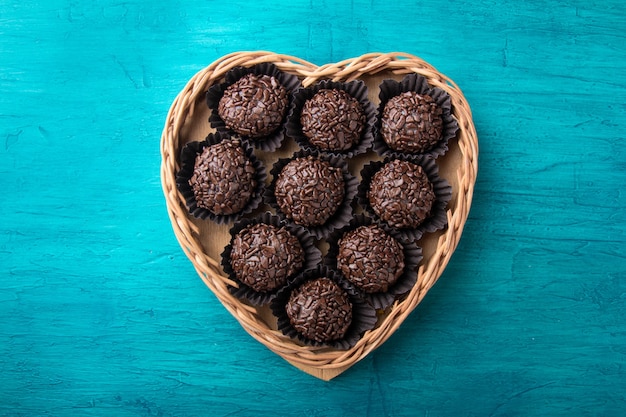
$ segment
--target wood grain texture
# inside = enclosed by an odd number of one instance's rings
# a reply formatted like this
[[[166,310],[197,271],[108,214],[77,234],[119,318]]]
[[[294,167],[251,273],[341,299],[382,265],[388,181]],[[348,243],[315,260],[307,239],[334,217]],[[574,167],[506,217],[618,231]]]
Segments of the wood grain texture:
[[[0,1],[0,197],[0,415],[170,416],[221,415],[514,416],[541,415],[621,416],[626,409],[626,194],[626,72],[626,8],[621,1],[434,2],[326,1],[254,2],[92,2]],[[291,54],[321,65],[373,51],[406,51],[426,59],[460,86],[472,107],[481,147],[479,177],[465,234],[446,272],[421,305],[385,345],[329,384],[295,370],[246,335],[200,281],[173,237],[162,197],[159,176],[159,139],[167,108],[188,79],[207,64],[231,51],[259,49]]]

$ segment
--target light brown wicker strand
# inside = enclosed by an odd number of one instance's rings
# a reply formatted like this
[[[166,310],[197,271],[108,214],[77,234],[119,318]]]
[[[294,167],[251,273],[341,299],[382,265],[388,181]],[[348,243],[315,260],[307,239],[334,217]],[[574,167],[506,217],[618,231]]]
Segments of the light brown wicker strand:
[[[476,132],[471,121],[471,112],[459,88],[450,79],[436,71],[432,66],[419,58],[405,53],[367,54],[360,57],[318,67],[299,58],[262,51],[233,53],[212,64],[195,75],[176,98],[167,116],[161,144],[162,161],[161,174],[164,192],[175,235],[200,276],[225,307],[255,339],[279,355],[292,362],[320,369],[336,369],[353,365],[382,344],[396,331],[402,322],[416,307],[444,270],[458,242],[470,207],[477,170],[478,149]],[[205,255],[198,237],[199,229],[188,220],[185,205],[175,186],[175,173],[179,168],[176,156],[180,150],[179,132],[187,119],[193,115],[195,104],[209,86],[221,79],[231,69],[238,66],[249,66],[263,62],[273,62],[280,70],[297,74],[305,87],[325,78],[347,81],[384,71],[390,71],[396,74],[417,73],[427,78],[430,84],[446,90],[452,98],[456,116],[463,128],[459,138],[459,145],[463,158],[463,165],[457,169],[459,189],[455,204],[448,213],[449,228],[440,238],[433,259],[439,260],[420,267],[417,285],[402,302],[396,304],[378,327],[366,333],[352,349],[342,352],[321,348],[301,346],[277,331],[270,329],[258,316],[255,309],[239,302],[227,290],[228,279],[220,275],[218,262]]]

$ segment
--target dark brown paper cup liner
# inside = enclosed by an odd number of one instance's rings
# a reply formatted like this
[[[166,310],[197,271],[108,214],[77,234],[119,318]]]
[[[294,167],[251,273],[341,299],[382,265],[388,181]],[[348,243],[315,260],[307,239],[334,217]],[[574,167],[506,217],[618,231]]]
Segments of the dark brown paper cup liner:
[[[257,138],[243,137],[244,140],[250,143],[255,147],[263,151],[271,152],[279,148],[284,138],[284,128],[291,101],[292,92],[301,85],[300,81],[297,76],[280,71],[273,63],[262,63],[249,67],[237,67],[232,69],[225,75],[224,82],[211,86],[206,93],[206,101],[208,106],[212,111],[209,119],[210,125],[219,132],[235,136],[239,135],[228,128],[223,120],[218,113],[218,108],[219,102],[227,88],[244,76],[249,74],[273,76],[282,85],[287,89],[290,102],[280,127],[271,134]]]
[[[339,251],[338,241],[348,232],[354,230],[362,226],[368,226],[373,224],[379,227],[396,240],[402,247],[405,265],[402,274],[393,285],[389,286],[388,290],[384,292],[369,293],[361,290],[356,284],[352,283],[356,290],[376,309],[384,309],[390,306],[394,301],[399,299],[413,288],[417,281],[417,268],[422,259],[422,249],[413,242],[404,240],[396,231],[379,222],[375,221],[371,218],[361,214],[354,217],[350,224],[337,231],[333,232],[327,240],[329,244],[329,249],[323,263],[342,275],[344,279],[351,281],[343,275],[337,264],[337,258]]]
[[[264,190],[264,201],[274,209],[281,218],[287,218],[276,201],[275,192],[275,184],[278,176],[286,165],[292,160],[303,157],[310,156],[329,162],[332,167],[341,168],[345,187],[344,198],[335,212],[324,224],[317,226],[302,226],[318,239],[322,239],[329,235],[332,231],[342,227],[348,224],[352,217],[352,202],[357,192],[358,180],[349,173],[347,162],[341,158],[330,155],[319,154],[316,152],[309,152],[302,150],[297,152],[290,158],[279,159],[274,165],[270,172],[272,176],[272,180],[269,186]]]
[[[380,101],[377,113],[377,117],[375,125],[375,136],[373,148],[375,152],[382,156],[395,158],[408,159],[413,159],[420,154],[416,153],[402,152],[391,149],[381,134],[382,117],[383,111],[388,101],[392,98],[404,92],[413,91],[419,94],[426,94],[431,96],[437,104],[443,111],[442,116],[443,123],[442,136],[438,142],[432,147],[421,154],[425,155],[429,155],[434,158],[444,155],[448,150],[448,141],[456,137],[459,128],[457,120],[452,114],[452,108],[451,99],[447,92],[442,89],[430,86],[427,82],[426,78],[418,74],[409,74],[400,82],[390,79],[384,80],[380,85],[379,97]]]
[[[358,187],[357,202],[368,213],[381,224],[385,225],[391,229],[396,231],[401,238],[408,241],[415,241],[420,239],[424,233],[430,233],[447,227],[447,220],[446,207],[452,196],[452,189],[448,182],[439,176],[438,169],[434,158],[427,155],[420,155],[406,160],[419,165],[422,167],[433,187],[435,195],[435,200],[432,206],[430,216],[426,219],[416,228],[399,228],[391,226],[381,219],[380,219],[371,206],[367,195],[370,187],[371,180],[375,173],[380,170],[383,166],[392,160],[402,158],[387,158],[383,161],[374,161],[364,166],[361,172],[362,180]]]
[[[280,332],[309,346],[325,346],[345,350],[354,346],[366,331],[374,328],[377,321],[376,310],[365,301],[354,287],[337,272],[321,265],[314,269],[308,270],[297,277],[287,286],[280,290],[271,303],[271,311],[277,319],[277,327]],[[334,281],[347,293],[352,304],[352,322],[343,338],[327,343],[322,343],[311,340],[302,336],[291,324],[285,309],[292,291],[308,281],[321,277],[326,277]]]
[[[227,215],[218,215],[204,208],[198,206],[192,187],[189,184],[189,180],[193,174],[196,156],[202,152],[205,147],[211,146],[219,143],[225,140],[238,141],[225,134],[221,134],[217,132],[208,135],[204,141],[200,141],[190,142],[184,146],[181,152],[181,168],[176,177],[176,183],[179,191],[184,198],[189,212],[193,217],[201,219],[208,219],[219,224],[224,224],[233,222],[258,208],[262,201],[262,196],[265,185],[265,180],[267,176],[265,166],[254,156],[252,148],[244,142],[240,142],[246,156],[251,162],[255,169],[255,180],[257,185],[250,199],[244,208],[240,212]]]
[[[366,153],[372,145],[374,138],[373,128],[376,121],[376,107],[368,100],[368,90],[366,85],[361,81],[341,82],[337,82],[329,80],[323,80],[310,87],[305,88],[301,87],[294,92],[292,102],[286,124],[286,131],[288,136],[294,139],[301,148],[307,151],[312,151],[345,158],[350,158],[356,155]],[[366,121],[359,142],[349,149],[335,151],[322,149],[310,143],[308,138],[304,135],[300,118],[303,107],[305,103],[321,90],[327,90],[329,89],[340,90],[344,91],[354,98],[359,101],[366,116]]]
[[[243,219],[238,222],[230,229],[231,241],[225,248],[221,255],[221,263],[224,271],[232,281],[238,284],[238,287],[230,286],[228,288],[231,293],[238,298],[247,301],[253,305],[263,305],[269,303],[274,297],[281,287],[269,292],[260,292],[245,284],[238,279],[232,267],[230,259],[232,248],[232,243],[235,236],[247,227],[258,224],[268,224],[279,228],[283,227],[289,231],[289,233],[297,238],[304,252],[304,260],[302,268],[287,279],[287,283],[297,275],[306,270],[316,267],[321,262],[321,253],[315,245],[315,241],[311,235],[303,228],[266,212],[255,218]]]

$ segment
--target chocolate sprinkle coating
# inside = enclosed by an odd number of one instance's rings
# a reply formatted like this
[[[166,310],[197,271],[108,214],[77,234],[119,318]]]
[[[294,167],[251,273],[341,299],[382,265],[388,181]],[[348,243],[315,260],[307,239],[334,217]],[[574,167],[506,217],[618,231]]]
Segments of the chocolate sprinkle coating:
[[[322,225],[335,213],[341,204],[345,195],[345,186],[341,168],[333,167],[329,162],[309,156],[294,159],[287,164],[278,175],[275,184],[275,197],[278,205],[285,216],[291,219],[296,223],[306,227]]]
[[[369,293],[386,292],[390,286],[394,284],[403,273],[405,266],[403,248],[399,242],[378,226],[374,225],[365,225],[345,233],[338,243],[337,265],[344,277],[364,292]]]
[[[311,99],[306,101],[301,111],[300,120],[303,132],[311,144],[323,150],[338,151],[350,149],[359,142],[366,121],[366,117],[362,107],[358,100],[349,95],[346,91],[334,89],[326,89],[318,91]]]
[[[257,184],[255,178],[255,168],[238,141],[227,140],[207,147],[195,158],[193,174],[189,180],[189,184],[193,191],[196,200],[197,206],[205,209],[217,215],[228,215],[241,212],[250,200]]]
[[[435,145],[442,137],[443,122],[442,115],[443,111],[430,95],[417,93],[413,91],[408,91],[391,98],[384,107],[381,118],[381,135],[390,148],[396,151],[412,153],[422,153],[427,151]]]
[[[385,164],[372,178],[368,194],[370,204],[375,213],[390,226],[400,228],[411,228],[419,226],[424,220],[430,216],[432,206],[436,196],[428,177],[421,166],[407,161],[396,159]]]
[[[352,304],[347,293],[331,279],[322,277],[304,283],[292,292],[286,305],[285,309],[291,324],[303,337],[321,343],[325,343],[342,338],[346,333],[352,322]]]
[[[293,235],[284,227],[277,227],[267,224],[260,223],[247,227],[239,232],[233,239],[230,257],[231,265],[236,277],[242,282],[258,292],[269,292],[285,285],[288,279],[300,270],[304,263],[304,251],[297,237]]]
[[[256,138],[270,134],[280,127],[289,105],[288,93],[285,87],[281,85],[276,78],[266,75],[247,74],[226,89],[218,104],[218,113],[228,128],[243,136]]]

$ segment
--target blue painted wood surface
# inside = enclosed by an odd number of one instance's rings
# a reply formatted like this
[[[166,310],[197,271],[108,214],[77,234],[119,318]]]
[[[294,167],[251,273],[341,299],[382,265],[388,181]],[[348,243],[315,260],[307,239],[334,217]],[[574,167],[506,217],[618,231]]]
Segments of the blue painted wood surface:
[[[94,2],[5,0],[0,2],[0,307],[0,416],[37,416],[354,415],[365,416],[622,416],[626,410],[626,86],[626,8],[622,1],[455,1],[393,2],[255,1]],[[229,51],[260,49],[295,55],[320,65],[375,51],[405,51],[424,58],[458,83],[472,106],[481,147],[479,176],[472,211],[459,247],[445,273],[421,305],[385,345],[329,384],[296,370],[251,339],[227,313],[200,280],[173,237],[161,191],[159,141],[165,115],[174,97],[194,73]]]

